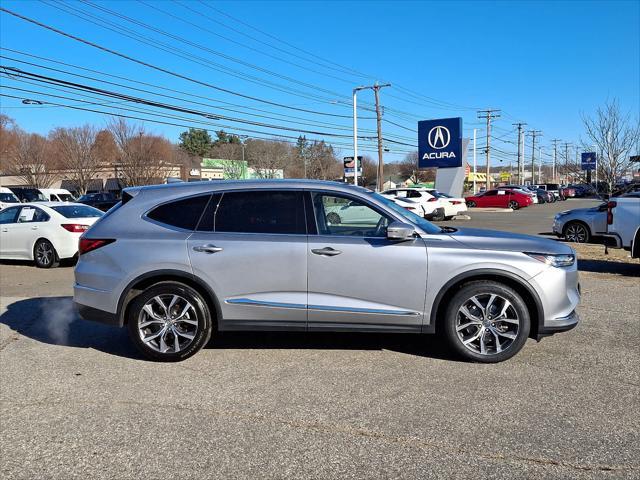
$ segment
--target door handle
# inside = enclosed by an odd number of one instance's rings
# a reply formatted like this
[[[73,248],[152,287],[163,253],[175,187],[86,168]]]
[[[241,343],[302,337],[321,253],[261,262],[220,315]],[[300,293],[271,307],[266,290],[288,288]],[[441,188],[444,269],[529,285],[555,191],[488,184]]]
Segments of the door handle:
[[[37,230],[38,228],[38,226],[32,226],[31,229],[33,230]]]
[[[311,250],[313,254],[324,256],[335,256],[340,254],[343,253],[339,250],[334,249],[330,247],[324,247],[326,248],[318,249],[313,249]]]
[[[197,252],[201,252],[209,254],[211,254],[219,252],[223,250],[223,248],[210,244],[206,245],[202,245],[193,247],[193,250]]]
[[[8,229],[4,228],[3,227],[2,232],[8,232]]]

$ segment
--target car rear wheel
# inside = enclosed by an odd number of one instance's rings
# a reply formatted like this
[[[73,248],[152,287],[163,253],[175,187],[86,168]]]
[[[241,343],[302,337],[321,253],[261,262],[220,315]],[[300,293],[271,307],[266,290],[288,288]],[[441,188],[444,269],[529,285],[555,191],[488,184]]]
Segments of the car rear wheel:
[[[471,208],[475,208],[476,206],[476,202],[472,201],[467,201],[466,203],[467,207]]]
[[[508,205],[512,210],[516,210],[520,207],[518,202],[514,200],[511,200]]]
[[[449,344],[457,354],[468,360],[484,363],[496,363],[510,358],[520,351],[526,342],[530,328],[530,319],[528,310],[521,296],[511,288],[496,281],[474,281],[463,286],[452,298],[447,308],[444,326],[444,334]]]
[[[569,222],[564,228],[564,236],[566,241],[578,243],[588,243],[590,239],[590,233],[587,227],[583,224],[579,222]]]
[[[154,285],[135,298],[128,310],[128,325],[130,337],[135,345],[145,357],[153,360],[170,362],[183,360],[193,355],[206,345],[212,335],[212,323],[210,311],[203,297],[193,288],[178,282],[164,282]]]
[[[47,239],[39,239],[34,246],[34,259],[35,265],[39,268],[56,268],[59,264],[59,257],[53,245]]]

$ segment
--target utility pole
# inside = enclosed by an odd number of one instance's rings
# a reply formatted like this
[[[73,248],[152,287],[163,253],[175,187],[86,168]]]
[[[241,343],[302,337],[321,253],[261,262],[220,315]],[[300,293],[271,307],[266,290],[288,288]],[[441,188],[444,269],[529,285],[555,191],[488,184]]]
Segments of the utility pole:
[[[479,119],[486,119],[486,151],[485,149],[486,157],[486,191],[490,190],[491,186],[490,165],[490,150],[491,128],[491,122],[492,120],[500,117],[500,109],[488,109],[486,110],[479,110],[477,113]]]
[[[565,142],[564,145],[565,152],[564,165],[565,180],[568,184],[568,176],[569,178],[568,171],[568,152],[569,148],[572,144],[568,142]]]
[[[387,84],[379,85],[376,81],[376,84],[369,86],[359,86],[353,89],[353,134],[354,156],[354,185],[358,185],[358,173],[357,130],[357,92],[361,90],[368,89],[374,90],[375,98],[377,121],[378,149],[377,187],[378,191],[382,191],[383,179],[383,148],[381,127],[382,115],[379,103],[379,89],[390,86],[392,84]]]
[[[536,130],[532,130],[526,133],[530,136],[532,137],[532,147],[531,170],[531,184],[535,184],[535,147],[536,137],[538,136],[542,136],[542,131]]]
[[[558,139],[553,139],[552,141],[554,149],[553,154],[552,180],[553,182],[557,182],[557,177],[556,179],[557,173],[557,144],[562,140]]]
[[[377,122],[378,152],[377,184],[377,192],[383,192],[384,174],[383,149],[382,126],[382,117],[379,99],[379,90],[382,88],[391,86],[391,83],[380,85],[377,83],[372,87],[374,91]]]
[[[520,185],[524,183],[524,179],[521,177],[523,169],[522,158],[522,151],[521,146],[523,126],[528,124],[520,122],[511,125],[517,126],[518,130],[517,157],[518,172],[517,179],[518,184]]]

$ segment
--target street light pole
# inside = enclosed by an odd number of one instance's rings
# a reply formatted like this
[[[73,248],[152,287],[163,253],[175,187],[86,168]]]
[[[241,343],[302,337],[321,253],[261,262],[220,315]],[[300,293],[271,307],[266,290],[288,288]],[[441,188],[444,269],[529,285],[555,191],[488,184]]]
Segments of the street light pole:
[[[354,185],[358,186],[358,151],[357,128],[357,91],[362,89],[364,87],[357,87],[353,89],[353,138],[354,160]]]
[[[477,150],[477,130],[475,127],[473,130],[473,190],[474,196],[477,192],[476,180],[477,170],[477,164],[476,160]]]

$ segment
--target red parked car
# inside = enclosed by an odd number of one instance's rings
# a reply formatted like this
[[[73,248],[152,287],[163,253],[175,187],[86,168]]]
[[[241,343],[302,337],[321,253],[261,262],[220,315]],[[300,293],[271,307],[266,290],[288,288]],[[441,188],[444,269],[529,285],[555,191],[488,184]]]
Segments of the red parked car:
[[[562,190],[562,196],[564,196],[566,198],[572,198],[576,196],[576,192],[574,188],[570,187],[562,187],[561,192]]]
[[[466,203],[469,208],[478,207],[488,207],[511,208],[515,210],[521,208],[531,205],[533,202],[530,196],[513,191],[505,190],[498,190],[494,189],[474,196],[469,196],[465,198]]]

